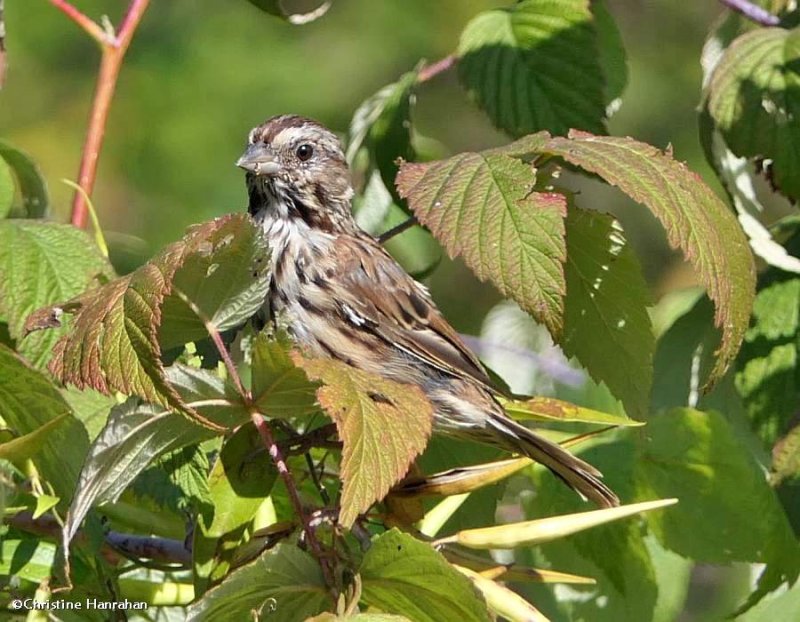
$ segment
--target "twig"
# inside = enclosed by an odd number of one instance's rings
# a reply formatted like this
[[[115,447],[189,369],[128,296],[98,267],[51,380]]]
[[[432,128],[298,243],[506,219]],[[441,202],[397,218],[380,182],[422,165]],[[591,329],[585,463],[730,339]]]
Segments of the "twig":
[[[417,218],[413,216],[395,226],[378,236],[378,242],[382,245],[394,237],[402,233],[408,229],[418,224]]]
[[[426,82],[452,68],[457,63],[457,58],[455,54],[451,54],[434,63],[427,65],[420,70],[417,77],[417,82],[420,83]]]
[[[98,160],[101,150],[110,107],[125,54],[150,0],[131,0],[130,4],[117,33],[105,29],[73,6],[66,0],[50,0],[51,4],[58,8],[96,41],[101,46],[101,60],[86,138],[84,144],[78,178],[78,183],[84,190],[86,195],[90,196],[95,184]],[[87,220],[87,203],[83,193],[76,192],[73,200],[71,221],[76,227],[83,228]]]
[[[780,18],[767,11],[767,10],[747,0],[718,0],[724,5],[732,10],[737,12],[752,21],[758,24],[769,27],[780,25]]]
[[[111,550],[106,552],[119,553],[126,557],[144,558],[163,563],[180,564],[185,567],[191,567],[191,554],[181,541],[165,538],[127,534],[113,531],[109,531],[105,536],[105,544]],[[11,527],[42,537],[60,538],[62,527],[54,517],[46,514],[34,520],[30,511],[22,511],[6,519]],[[83,531],[79,531],[76,537],[79,541],[85,538]]]
[[[4,8],[4,0],[0,0],[0,90],[3,86],[5,76],[6,64],[5,35]]]

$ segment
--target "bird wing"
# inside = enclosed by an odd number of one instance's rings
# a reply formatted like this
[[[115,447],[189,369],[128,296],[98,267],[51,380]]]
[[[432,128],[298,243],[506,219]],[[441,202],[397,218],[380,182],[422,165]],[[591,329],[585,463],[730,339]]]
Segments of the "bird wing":
[[[444,318],[425,288],[406,273],[398,263],[372,239],[348,238],[352,243],[337,243],[335,250],[338,273],[337,277],[347,293],[338,303],[344,317],[353,325],[371,331],[382,339],[424,363],[450,375],[466,377],[478,382],[491,392],[497,393],[490,378],[478,359]]]

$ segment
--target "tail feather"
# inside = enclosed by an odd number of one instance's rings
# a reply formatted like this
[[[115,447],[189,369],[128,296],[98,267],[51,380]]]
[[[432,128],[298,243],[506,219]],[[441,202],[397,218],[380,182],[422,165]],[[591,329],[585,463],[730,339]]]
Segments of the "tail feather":
[[[601,481],[602,473],[593,466],[574,456],[559,445],[539,436],[520,424],[504,415],[491,413],[488,422],[492,429],[499,434],[509,448],[528,457],[545,466],[585,499],[591,500],[602,507],[611,507],[618,506],[620,502],[616,494]]]

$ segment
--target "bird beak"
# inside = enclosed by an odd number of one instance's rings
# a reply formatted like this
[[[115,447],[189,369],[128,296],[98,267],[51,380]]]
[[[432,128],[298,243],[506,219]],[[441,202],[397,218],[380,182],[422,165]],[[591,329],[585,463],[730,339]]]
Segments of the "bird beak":
[[[259,175],[273,175],[279,172],[281,167],[275,156],[271,153],[265,145],[257,143],[248,146],[245,152],[236,163],[237,166],[249,172]]]

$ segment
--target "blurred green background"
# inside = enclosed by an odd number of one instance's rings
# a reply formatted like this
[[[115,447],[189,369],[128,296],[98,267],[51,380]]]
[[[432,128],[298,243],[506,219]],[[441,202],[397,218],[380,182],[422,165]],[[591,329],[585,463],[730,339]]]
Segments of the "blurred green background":
[[[454,50],[462,27],[479,11],[509,3],[486,0],[335,0],[329,14],[312,24],[298,28],[266,15],[243,0],[153,0],[127,56],[109,121],[94,199],[103,228],[109,232],[117,266],[132,268],[161,246],[180,237],[187,225],[246,208],[243,174],[234,166],[250,128],[273,114],[292,112],[312,116],[344,135],[354,109],[368,96],[416,65],[420,59],[436,60]],[[58,180],[76,177],[99,58],[95,44],[46,0],[10,0],[5,3],[9,70],[0,97],[0,136],[33,156],[49,180],[54,220],[68,222],[72,190]],[[664,148],[671,144],[675,155],[717,187],[698,145],[696,108],[701,86],[700,52],[710,26],[723,9],[716,0],[606,0],[620,28],[628,55],[630,78],[621,107],[609,124],[612,135],[629,135]],[[448,152],[483,148],[507,141],[466,98],[452,72],[421,87],[414,118],[417,131],[441,143]],[[667,247],[662,229],[647,212],[609,188],[590,182],[580,182],[580,205],[619,214],[656,294],[687,282],[680,261]],[[436,300],[459,331],[477,334],[486,313],[499,299],[492,288],[476,281],[459,262],[444,261],[428,280]],[[746,568],[727,575],[711,569],[696,571],[686,620],[713,619],[732,610],[736,596],[719,585],[746,592]],[[127,0],[75,0],[74,4],[94,19],[106,13],[118,24]]]

